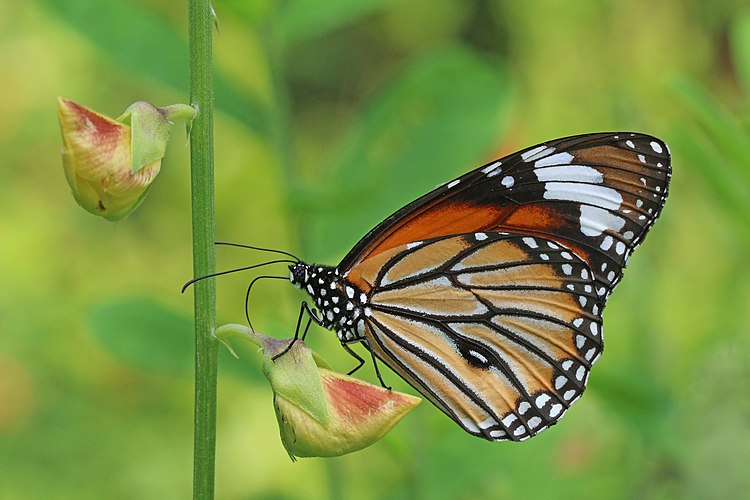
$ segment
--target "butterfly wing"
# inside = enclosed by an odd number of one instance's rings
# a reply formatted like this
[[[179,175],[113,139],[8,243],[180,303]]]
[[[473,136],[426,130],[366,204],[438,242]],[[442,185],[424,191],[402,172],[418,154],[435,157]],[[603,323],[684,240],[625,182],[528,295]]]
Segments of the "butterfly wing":
[[[359,271],[373,284],[365,313],[364,334],[372,352],[468,432],[492,441],[524,440],[555,424],[583,392],[590,368],[602,351],[601,313],[588,265],[569,250],[548,239],[516,234],[485,232],[431,239],[418,245],[403,245],[381,253],[382,262],[366,264]]]
[[[618,282],[630,254],[640,242],[659,214],[666,199],[671,172],[669,151],[665,143],[651,136],[633,133],[598,133],[563,138],[532,147],[480,167],[436,189],[399,210],[370,231],[349,253],[337,267],[343,271],[352,270],[365,261],[396,247],[434,237],[482,231],[506,231],[538,236],[554,241],[570,249],[588,264],[593,271],[597,294],[604,299]],[[351,279],[366,290],[367,283],[359,282],[356,271]]]

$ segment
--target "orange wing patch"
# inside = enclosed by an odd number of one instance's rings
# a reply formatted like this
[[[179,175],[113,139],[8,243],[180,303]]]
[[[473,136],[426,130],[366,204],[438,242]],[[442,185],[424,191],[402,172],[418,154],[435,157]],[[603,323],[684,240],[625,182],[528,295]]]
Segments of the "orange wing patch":
[[[438,204],[434,207],[427,207],[415,213],[406,221],[381,235],[376,241],[372,242],[366,253],[360,256],[360,261],[372,258],[383,252],[402,245],[428,239],[477,231],[482,229],[496,227],[499,223],[510,211],[513,207],[502,207],[494,205],[482,205],[455,202]]]

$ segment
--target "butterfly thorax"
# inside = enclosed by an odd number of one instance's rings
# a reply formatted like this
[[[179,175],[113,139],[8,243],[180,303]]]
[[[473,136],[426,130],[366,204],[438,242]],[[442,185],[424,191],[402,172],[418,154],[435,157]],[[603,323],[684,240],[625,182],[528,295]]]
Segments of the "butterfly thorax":
[[[334,267],[309,264],[300,262],[290,267],[290,280],[293,285],[304,290],[309,294],[320,314],[313,318],[323,327],[336,332],[341,342],[361,340],[364,327],[363,319],[367,301],[367,295],[339,274],[338,270]]]

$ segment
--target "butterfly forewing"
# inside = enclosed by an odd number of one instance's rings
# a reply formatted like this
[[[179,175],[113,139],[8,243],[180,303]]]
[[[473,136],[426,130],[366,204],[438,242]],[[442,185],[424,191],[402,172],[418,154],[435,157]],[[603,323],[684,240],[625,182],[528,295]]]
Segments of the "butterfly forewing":
[[[658,216],[666,199],[670,174],[670,156],[666,145],[655,137],[631,133],[604,133],[577,136],[550,141],[487,164],[442,186],[403,208],[381,223],[356,245],[340,264],[339,269],[347,269],[390,249],[413,242],[446,235],[487,231],[510,231],[543,237],[567,247],[588,263],[594,275],[598,296],[606,296],[619,280],[627,259]]]
[[[364,333],[374,353],[470,433],[492,440],[524,440],[553,425],[584,390],[589,370],[602,351],[601,312],[594,289],[594,281],[586,263],[556,242],[539,237],[505,233],[487,232],[439,238],[393,248],[382,256],[377,266],[364,262],[355,270],[363,281],[372,283]]]

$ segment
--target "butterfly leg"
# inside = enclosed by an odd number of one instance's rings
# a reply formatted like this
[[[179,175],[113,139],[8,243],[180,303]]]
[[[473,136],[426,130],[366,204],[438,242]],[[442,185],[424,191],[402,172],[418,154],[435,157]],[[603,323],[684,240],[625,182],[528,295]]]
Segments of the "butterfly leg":
[[[385,384],[378,367],[378,363],[376,358],[373,352],[367,339],[362,339],[361,342],[365,345],[367,349],[370,353],[376,375],[382,387],[390,391],[392,387]]]
[[[312,321],[314,320],[319,323],[319,319],[314,311],[311,311],[306,301],[303,301],[299,313],[294,337],[283,351],[271,358],[274,361],[288,352],[296,341],[300,338],[300,328],[304,312],[307,312],[309,317],[301,337],[303,341],[307,334]]]
[[[365,362],[363,358],[350,348],[347,343],[342,343],[342,346],[348,354],[349,354],[353,357],[358,361],[358,365],[348,372],[347,375],[352,375],[357,371],[363,366]]]

